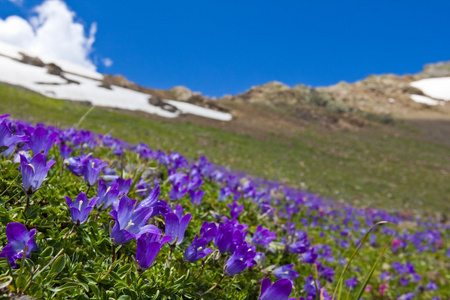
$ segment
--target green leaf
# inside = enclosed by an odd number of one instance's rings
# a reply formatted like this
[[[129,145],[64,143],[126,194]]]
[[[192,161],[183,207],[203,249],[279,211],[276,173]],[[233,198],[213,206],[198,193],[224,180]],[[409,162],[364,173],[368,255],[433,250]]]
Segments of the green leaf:
[[[66,283],[61,286],[53,288],[50,288],[50,290],[56,293],[59,293],[73,289],[77,289],[81,287],[80,284],[73,282],[69,282],[67,283]]]
[[[53,263],[50,270],[50,273],[59,274],[64,268],[66,263],[66,259],[65,255],[61,255],[63,256],[58,257]]]

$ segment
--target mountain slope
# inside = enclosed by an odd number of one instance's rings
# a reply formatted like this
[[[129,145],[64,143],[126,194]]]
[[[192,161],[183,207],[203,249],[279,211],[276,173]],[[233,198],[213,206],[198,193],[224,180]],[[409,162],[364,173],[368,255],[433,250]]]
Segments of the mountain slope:
[[[204,155],[211,158],[213,162],[242,170],[258,176],[282,181],[294,186],[305,188],[339,200],[352,202],[364,206],[386,207],[392,210],[412,210],[439,211],[445,208],[449,209],[450,149],[447,145],[426,142],[421,135],[397,126],[385,126],[376,123],[354,130],[328,129],[319,125],[310,124],[306,127],[298,127],[283,131],[267,131],[265,126],[255,131],[242,127],[230,128],[231,124],[239,124],[238,120],[230,122],[219,122],[203,118],[208,124],[198,124],[193,121],[194,116],[184,116],[174,119],[168,119],[154,115],[101,108],[95,108],[82,120],[81,127],[103,134],[110,133],[131,143],[146,142],[154,148],[181,152],[191,159]],[[76,125],[90,108],[80,103],[56,100],[8,86],[0,86],[0,114],[9,113],[14,117],[34,122],[44,122],[64,127]],[[274,118],[282,119],[284,114],[270,115]],[[260,113],[268,113],[262,109]],[[267,118],[261,115],[261,120]]]

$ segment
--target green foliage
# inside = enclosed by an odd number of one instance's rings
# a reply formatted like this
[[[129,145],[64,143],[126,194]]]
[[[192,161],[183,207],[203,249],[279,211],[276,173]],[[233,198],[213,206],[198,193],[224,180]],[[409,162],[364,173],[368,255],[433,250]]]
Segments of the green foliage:
[[[20,175],[17,170],[18,164],[6,159],[1,162],[0,201],[0,244],[6,245],[5,226],[11,222],[19,222],[37,230],[36,240],[40,250],[32,253],[31,258],[22,260],[18,269],[10,270],[6,259],[0,259],[0,288],[4,295],[14,295],[24,293],[38,299],[240,299],[258,299],[260,280],[265,277],[274,280],[273,267],[294,263],[294,268],[302,275],[294,280],[295,288],[291,295],[297,298],[304,295],[305,278],[315,272],[312,266],[301,261],[297,255],[283,250],[277,243],[273,243],[265,262],[232,278],[228,276],[210,293],[203,294],[222,279],[223,265],[229,255],[212,255],[202,262],[190,263],[183,260],[183,252],[199,231],[203,221],[215,221],[215,214],[230,216],[226,202],[218,202],[218,191],[220,187],[217,183],[206,181],[202,187],[206,194],[200,207],[192,206],[188,195],[179,200],[184,209],[192,214],[192,220],[186,232],[185,241],[174,250],[171,267],[167,268],[169,249],[167,245],[163,247],[152,267],[147,270],[140,270],[135,260],[136,242],[132,241],[117,248],[117,260],[112,264],[113,249],[109,236],[111,218],[106,211],[93,211],[87,222],[79,226],[73,224],[63,196],[75,197],[80,191],[87,191],[87,187],[83,180],[71,174],[63,165],[55,147],[49,154],[57,159],[44,184],[32,198],[30,208],[24,213],[25,197],[21,185]],[[342,281],[331,283],[319,278],[321,286],[330,291],[352,275],[362,278],[373,274],[371,283],[374,290],[381,282],[377,279],[381,271],[372,267],[379,259],[380,248],[390,242],[391,237],[375,230],[378,236],[377,245],[372,246],[364,244],[359,256],[354,254],[342,274]],[[443,247],[435,252],[427,252],[425,257],[416,253],[411,249],[387,255],[384,260],[387,266],[383,270],[390,270],[389,265],[395,261],[409,261],[415,264],[421,274],[438,270],[440,284],[445,287],[438,292],[449,297],[450,291],[444,283],[450,280],[442,263],[445,259],[445,249],[450,246],[446,239]],[[305,207],[291,221],[299,224],[303,221],[316,226],[304,227],[312,243],[332,246],[334,256],[349,257],[350,252],[336,246],[335,239],[339,237],[339,232],[328,231],[322,236],[322,228],[331,224],[316,211],[308,211]],[[289,221],[280,216],[274,219],[260,214],[254,201],[239,199],[245,208],[239,218],[239,222],[248,224],[250,235],[254,233],[259,224],[277,233],[279,237],[283,236],[282,224]],[[112,165],[117,159],[108,148],[98,148],[94,149],[93,156],[98,157]],[[392,286],[383,299],[391,299],[414,288],[410,286]],[[141,161],[132,153],[126,152],[123,161],[134,166],[156,164]],[[171,185],[166,180],[161,186],[161,198],[168,200]],[[162,217],[155,217],[151,222],[163,230],[164,226]],[[138,178],[134,171],[123,174],[127,178]],[[97,195],[95,186],[88,191],[89,198]],[[325,263],[330,267],[339,269],[338,261]],[[349,300],[357,296],[357,290],[347,293]],[[363,293],[364,298],[377,297],[376,291],[369,294]],[[135,192],[131,191],[129,197],[139,199]],[[334,224],[342,224],[345,214]],[[167,169],[161,168],[162,172],[167,176]],[[360,283],[359,292],[365,287]],[[424,296],[434,295],[428,292]],[[421,284],[426,284],[426,277]],[[357,233],[351,231],[350,236]],[[265,250],[258,246],[259,251]]]

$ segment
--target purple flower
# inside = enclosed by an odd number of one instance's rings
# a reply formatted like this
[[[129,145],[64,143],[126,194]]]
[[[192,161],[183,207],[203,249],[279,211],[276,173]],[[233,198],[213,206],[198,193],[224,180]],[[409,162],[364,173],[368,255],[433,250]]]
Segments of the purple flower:
[[[98,188],[97,195],[98,199],[96,203],[96,207],[101,207],[102,210],[107,208],[110,206],[117,200],[119,192],[119,188],[117,183],[113,184],[108,187],[102,180],[99,180],[98,184]]]
[[[184,254],[184,258],[188,261],[190,262],[194,262],[210,254],[213,250],[209,248],[205,248],[208,242],[206,238],[202,238],[198,239],[198,235],[196,235],[191,245],[187,247]]]
[[[430,282],[426,285],[426,289],[429,290],[438,290],[438,286],[433,282],[435,281],[430,280]]]
[[[48,151],[52,147],[53,143],[58,135],[58,133],[57,132],[53,132],[49,134],[48,134],[46,129],[42,127],[37,127],[33,132],[28,134],[29,136],[29,141],[28,145],[32,151],[34,156],[35,155],[39,153],[44,153],[42,154],[47,155]]]
[[[171,211],[171,209],[169,205],[163,200],[158,200],[158,198],[160,194],[160,189],[159,185],[155,185],[155,186],[151,192],[149,193],[148,197],[139,202],[136,208],[138,209],[144,206],[151,207],[153,210],[151,217],[159,215],[164,215]]]
[[[231,203],[233,204],[227,204],[227,205],[230,209],[230,214],[232,219],[237,219],[237,218],[242,211],[243,211],[244,207],[243,205],[237,206],[239,205],[235,202]]]
[[[205,193],[201,190],[194,191],[190,190],[189,193],[191,197],[191,201],[193,205],[200,205],[200,204]]]
[[[63,159],[67,159],[69,158],[71,153],[73,150],[71,148],[64,144],[61,144],[60,147],[60,154]]]
[[[358,282],[357,277],[352,277],[354,278],[351,278],[345,281],[346,286],[351,290],[355,289],[356,285],[357,287]]]
[[[81,176],[84,174],[85,170],[85,165],[88,160],[89,162],[89,156],[79,156],[75,157],[70,157],[67,159],[65,161],[69,170],[75,175],[77,176]]]
[[[260,265],[264,265],[266,262],[266,257],[264,253],[262,252],[257,252],[255,258],[254,258],[256,262]]]
[[[189,177],[185,174],[181,172],[180,172],[173,174],[168,177],[169,182],[171,182],[172,186],[169,196],[171,200],[178,200],[186,194],[188,190]]]
[[[188,189],[191,191],[198,189],[204,182],[201,178],[200,176],[196,175],[195,176],[191,176],[188,183]]]
[[[22,179],[23,185],[25,189],[28,193],[34,193],[40,186],[44,180],[50,168],[56,161],[52,160],[46,163],[46,159],[45,154],[39,153],[34,156],[29,163],[24,155],[20,155],[20,170],[22,173]]]
[[[219,201],[224,201],[227,197],[231,195],[232,192],[230,188],[228,187],[222,187],[219,191]]]
[[[414,298],[415,294],[412,292],[405,294],[398,297],[397,299],[400,300],[410,300]]]
[[[274,275],[279,279],[288,279],[292,280],[298,277],[299,275],[293,268],[293,264],[289,264],[291,265],[287,265],[281,266],[279,267],[274,270]]]
[[[12,223],[8,223],[6,227],[6,234],[9,244],[3,248],[1,254],[0,252],[0,257],[6,257],[13,268],[17,267],[15,263],[17,259],[22,258],[26,247],[27,248],[26,257],[29,258],[31,251],[37,251],[38,248],[34,240],[34,238],[36,231],[35,229],[28,230],[23,224],[14,222]]]
[[[233,254],[227,261],[225,265],[226,267],[225,272],[231,276],[233,276],[241,272],[245,269],[256,265],[256,261],[253,259],[256,255],[255,248],[254,246],[250,246],[244,241],[236,250]]]
[[[138,239],[142,235],[148,232],[154,232],[158,229],[153,225],[145,225],[152,214],[152,208],[144,206],[136,210],[132,209],[135,205],[136,201],[131,199],[124,194],[119,201],[118,207],[110,212],[110,216],[116,221],[111,232],[111,239],[118,244],[123,244],[133,239]]]
[[[160,230],[155,227],[152,231],[142,235],[137,239],[136,260],[138,261],[139,265],[142,269],[147,269],[151,266],[160,250],[163,245],[172,238],[169,236],[165,236],[161,238],[162,234]]]
[[[85,180],[88,184],[92,186],[93,185],[97,182],[98,178],[103,167],[107,166],[107,164],[102,162],[100,159],[91,159],[85,162],[83,175]]]
[[[422,280],[422,276],[416,273],[414,273],[412,274],[413,280],[413,282],[416,283]]]
[[[185,232],[188,225],[191,219],[191,214],[187,214],[184,216],[182,216],[183,210],[180,204],[178,204],[175,209],[175,212],[168,212],[165,216],[165,231],[166,235],[168,235],[172,237],[168,244],[174,245],[175,241],[177,246],[183,241]]]
[[[206,239],[207,243],[211,242],[215,237],[217,233],[217,225],[214,223],[213,222],[209,223],[205,221],[202,225],[202,226],[200,230],[200,235],[201,237]]]
[[[84,223],[87,219],[90,213],[94,207],[99,197],[95,197],[88,201],[86,194],[82,191],[76,198],[74,202],[72,199],[66,196],[64,197],[70,210],[70,212],[73,223],[80,224]]]
[[[252,244],[257,245],[261,245],[266,248],[272,241],[277,239],[276,234],[276,232],[272,232],[269,230],[264,228],[260,225],[259,225],[252,239]]]
[[[0,121],[0,153],[1,153],[10,147],[14,146],[19,143],[24,142],[28,142],[28,137],[24,135],[13,135],[11,131],[11,128],[9,123],[7,124],[4,119]]]
[[[277,281],[272,285],[270,279],[264,278],[261,284],[261,291],[260,295],[259,300],[287,300],[292,290],[292,284],[290,280],[286,279],[281,279]]]
[[[128,193],[131,187],[132,183],[132,179],[128,179],[126,180],[119,176],[115,175],[109,175],[105,176],[102,176],[103,181],[104,179],[105,184],[109,186],[116,183],[118,184],[119,193],[119,197]]]
[[[399,278],[399,283],[404,286],[408,285],[410,280],[411,279],[406,277],[403,277]]]
[[[143,197],[147,197],[148,193],[148,192],[151,188],[150,184],[149,184],[144,180],[141,178],[136,185],[136,189],[135,192],[141,196]]]
[[[317,263],[316,262],[317,269],[319,276],[330,282],[333,282],[333,278],[335,274],[334,270],[333,269],[322,265],[323,264]]]
[[[307,263],[311,264],[315,263],[318,256],[319,255],[315,253],[315,248],[313,247],[311,248],[305,252],[306,253],[301,254],[301,256],[304,262]]]
[[[220,221],[215,240],[215,244],[218,248],[221,253],[224,253],[229,250],[232,244],[233,240],[233,232],[234,232],[232,224],[225,224],[221,222]]]
[[[119,185],[119,196],[122,195],[128,194],[128,193],[130,189],[132,184],[132,180],[131,178],[126,180],[120,177],[118,177],[115,182]]]
[[[300,232],[300,236],[298,238],[297,242],[296,242],[289,246],[289,251],[295,253],[301,254],[306,252],[310,246],[310,243],[305,232]]]

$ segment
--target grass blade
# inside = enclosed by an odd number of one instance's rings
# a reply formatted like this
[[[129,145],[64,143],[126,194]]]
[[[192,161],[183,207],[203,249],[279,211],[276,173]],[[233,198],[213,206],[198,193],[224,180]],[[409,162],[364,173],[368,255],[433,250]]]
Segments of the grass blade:
[[[349,266],[353,259],[359,251],[362,246],[365,242],[367,238],[370,234],[378,225],[382,225],[388,223],[387,221],[380,221],[376,223],[375,223],[364,236],[358,246],[353,253],[348,262],[344,268],[338,280],[337,285],[333,293],[332,299],[340,299],[341,292],[342,290],[342,286],[344,278],[344,275]],[[336,294],[339,290],[338,297],[339,298],[335,298]]]

